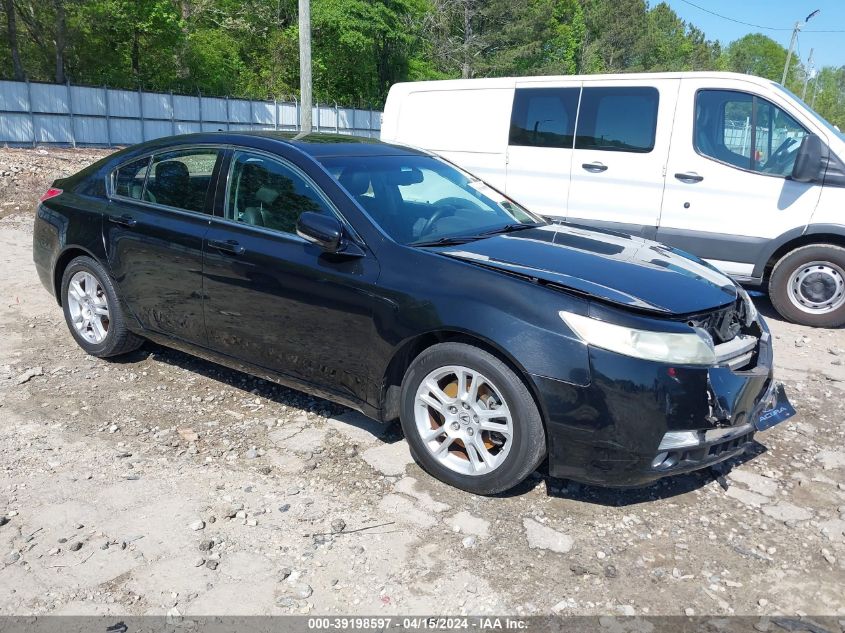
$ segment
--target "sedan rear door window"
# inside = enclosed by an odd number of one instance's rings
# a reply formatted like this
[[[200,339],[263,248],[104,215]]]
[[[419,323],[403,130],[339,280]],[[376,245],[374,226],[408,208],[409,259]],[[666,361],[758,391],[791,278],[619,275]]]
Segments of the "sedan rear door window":
[[[149,155],[145,157],[123,165],[114,172],[113,181],[113,194],[138,200],[142,198],[145,181],[150,160]]]
[[[156,154],[153,158],[143,196],[145,201],[195,212],[206,212],[206,200],[212,177],[220,152],[214,148],[195,148]]]

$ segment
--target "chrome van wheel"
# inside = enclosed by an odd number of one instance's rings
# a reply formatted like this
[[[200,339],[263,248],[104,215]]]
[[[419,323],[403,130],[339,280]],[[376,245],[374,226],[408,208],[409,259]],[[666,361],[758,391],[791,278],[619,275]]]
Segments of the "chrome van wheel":
[[[812,244],[797,248],[785,254],[775,265],[769,277],[769,295],[775,309],[788,320],[799,324],[825,328],[845,326],[845,248],[831,244]]]
[[[840,267],[828,262],[818,261],[813,261],[799,267],[791,275],[787,287],[790,299],[795,307],[803,311],[811,313],[822,313],[835,310],[845,304],[845,274]]]

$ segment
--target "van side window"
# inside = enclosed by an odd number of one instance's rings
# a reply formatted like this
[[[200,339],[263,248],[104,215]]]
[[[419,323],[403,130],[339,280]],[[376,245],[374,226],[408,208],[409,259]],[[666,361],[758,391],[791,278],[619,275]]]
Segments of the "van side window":
[[[575,124],[580,88],[518,88],[515,92],[510,130],[509,145],[521,146],[552,147],[559,148],[572,148]]]
[[[655,143],[659,98],[658,89],[651,87],[588,87],[583,90],[576,133],[575,148],[580,149],[645,153],[652,151]]]
[[[747,93],[724,90],[701,90],[696,94],[695,111],[694,146],[697,152],[703,155],[739,168],[770,175],[785,177],[791,173],[801,142],[808,132],[783,110],[762,98]]]

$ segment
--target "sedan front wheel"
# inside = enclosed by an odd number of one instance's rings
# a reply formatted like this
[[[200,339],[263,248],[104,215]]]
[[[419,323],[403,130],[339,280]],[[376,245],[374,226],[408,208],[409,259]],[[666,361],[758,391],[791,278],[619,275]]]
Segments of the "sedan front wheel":
[[[484,350],[463,343],[444,343],[429,348],[417,357],[407,371],[402,388],[402,425],[413,454],[424,469],[442,481],[476,494],[493,494],[507,490],[519,484],[539,465],[545,454],[545,436],[541,417],[533,398],[525,385],[506,363]]]

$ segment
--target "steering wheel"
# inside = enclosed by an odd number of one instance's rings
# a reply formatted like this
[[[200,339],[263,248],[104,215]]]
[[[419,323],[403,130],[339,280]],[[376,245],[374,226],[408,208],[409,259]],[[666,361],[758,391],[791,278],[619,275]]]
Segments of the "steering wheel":
[[[761,170],[765,172],[772,173],[775,171],[785,163],[784,159],[787,157],[787,151],[798,141],[793,138],[786,138],[772,154],[763,166],[761,166]]]
[[[436,203],[438,207],[424,225],[420,233],[420,237],[424,237],[431,233],[436,223],[444,217],[454,215],[457,210],[461,208],[468,209],[475,209],[476,207],[470,201],[457,197],[448,197],[440,200]]]

